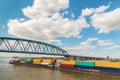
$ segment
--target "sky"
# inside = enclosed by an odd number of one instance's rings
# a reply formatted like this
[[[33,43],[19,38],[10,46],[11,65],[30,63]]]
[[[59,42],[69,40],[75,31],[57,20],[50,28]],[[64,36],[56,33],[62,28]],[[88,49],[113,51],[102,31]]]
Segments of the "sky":
[[[119,38],[120,32],[120,0],[0,0],[0,37],[6,37],[21,38],[33,40],[40,41],[53,44],[60,47],[64,49],[70,54],[74,55],[87,56],[104,57],[109,56],[112,58],[120,58],[120,36]]]

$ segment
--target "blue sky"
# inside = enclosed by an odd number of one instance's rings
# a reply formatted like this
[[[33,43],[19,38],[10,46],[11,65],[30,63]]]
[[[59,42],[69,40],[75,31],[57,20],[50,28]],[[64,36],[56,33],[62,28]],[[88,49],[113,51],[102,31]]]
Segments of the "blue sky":
[[[14,0],[0,0],[0,37],[10,37],[30,39],[39,41],[43,41],[49,43],[54,44],[67,50],[70,54],[86,56],[97,56],[105,57],[107,56],[120,58],[120,36],[119,38],[120,30],[120,4],[120,0],[76,0],[78,1],[72,0],[63,0],[65,1],[59,0],[18,0],[20,1]]]

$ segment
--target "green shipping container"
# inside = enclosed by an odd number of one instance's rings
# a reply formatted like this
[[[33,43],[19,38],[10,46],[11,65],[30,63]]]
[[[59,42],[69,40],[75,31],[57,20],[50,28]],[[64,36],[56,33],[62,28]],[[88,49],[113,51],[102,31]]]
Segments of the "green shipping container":
[[[76,61],[76,65],[79,66],[83,66],[94,67],[95,65],[95,63],[94,62],[82,61]]]
[[[20,61],[22,61],[22,58],[17,59]]]
[[[25,62],[32,62],[32,60],[28,59],[26,59]]]

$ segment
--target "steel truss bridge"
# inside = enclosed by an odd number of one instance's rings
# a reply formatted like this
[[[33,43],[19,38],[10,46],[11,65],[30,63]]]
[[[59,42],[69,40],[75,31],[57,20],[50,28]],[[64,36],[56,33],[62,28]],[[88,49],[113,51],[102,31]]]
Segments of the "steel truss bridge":
[[[0,37],[0,52],[7,52],[22,53],[37,54],[53,55],[62,55],[60,56],[68,55],[68,53],[64,50],[54,45],[49,44],[42,42],[35,41],[31,40],[22,39],[14,38]]]
[[[0,52],[5,52],[20,53],[33,54],[37,54],[52,55],[60,56],[71,57],[78,57],[82,58],[97,59],[104,59],[102,58],[91,57],[79,56],[70,55],[67,53],[68,52],[64,50],[54,45],[53,45],[46,43],[43,42],[30,40],[17,38],[2,37],[0,37]]]

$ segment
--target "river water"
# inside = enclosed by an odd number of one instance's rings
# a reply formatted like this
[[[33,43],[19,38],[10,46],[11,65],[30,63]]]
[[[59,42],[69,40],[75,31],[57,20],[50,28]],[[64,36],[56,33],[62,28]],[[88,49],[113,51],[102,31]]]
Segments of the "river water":
[[[100,75],[102,74],[91,74],[80,72],[67,71],[61,70],[55,70],[44,68],[37,67],[23,66],[18,66],[11,64],[8,63],[10,59],[11,58],[0,58],[0,80],[120,80],[120,77],[118,76]]]

